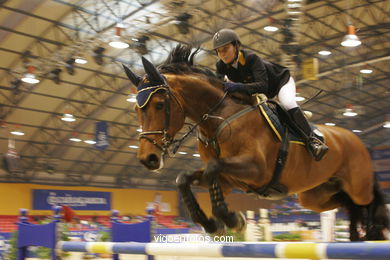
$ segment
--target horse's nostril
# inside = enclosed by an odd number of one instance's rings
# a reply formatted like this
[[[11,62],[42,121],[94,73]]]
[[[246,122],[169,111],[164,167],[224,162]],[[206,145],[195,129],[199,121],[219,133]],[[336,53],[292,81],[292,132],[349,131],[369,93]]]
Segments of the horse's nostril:
[[[157,165],[159,161],[157,155],[155,154],[150,154],[147,158],[147,160],[148,164],[153,166]]]

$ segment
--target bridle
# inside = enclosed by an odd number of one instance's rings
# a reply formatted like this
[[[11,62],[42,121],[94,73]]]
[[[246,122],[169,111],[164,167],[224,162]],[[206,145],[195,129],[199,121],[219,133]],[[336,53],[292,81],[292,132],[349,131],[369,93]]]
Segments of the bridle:
[[[154,90],[154,92],[161,90],[165,91],[164,103],[165,111],[165,115],[164,128],[161,130],[146,131],[142,131],[139,135],[139,139],[145,139],[154,145],[162,151],[162,155],[165,156],[165,155],[174,156],[177,151],[184,140],[203,122],[210,118],[224,119],[217,116],[210,115],[220,106],[227,96],[226,92],[217,104],[212,107],[209,111],[202,116],[200,120],[190,127],[188,131],[179,139],[174,139],[168,134],[168,130],[170,125],[170,120],[171,110],[170,106],[171,102],[171,96],[179,106],[182,112],[183,117],[185,121],[185,113],[183,108],[181,104],[175,94],[171,91],[166,81],[164,84],[159,85],[146,88],[137,92],[139,93],[146,90]],[[161,138],[162,144],[161,146],[156,140],[149,137],[148,135],[157,135],[155,134],[164,136]],[[174,144],[175,144],[174,148],[170,152],[169,148]]]
[[[166,82],[163,84],[154,86],[143,89],[138,92],[139,93],[146,90],[154,90],[154,92],[161,90],[165,91],[164,101],[165,115],[164,127],[162,130],[142,131],[139,135],[139,139],[145,139],[157,147],[162,151],[163,155],[169,154],[169,147],[178,140],[174,140],[168,133],[168,130],[170,125],[171,107],[170,108],[171,100],[171,96],[179,106],[182,112],[183,117],[185,117],[184,109],[179,101],[175,95],[170,89]],[[161,140],[162,141],[162,145],[158,143],[155,139],[150,138],[149,135],[161,135],[163,136]]]

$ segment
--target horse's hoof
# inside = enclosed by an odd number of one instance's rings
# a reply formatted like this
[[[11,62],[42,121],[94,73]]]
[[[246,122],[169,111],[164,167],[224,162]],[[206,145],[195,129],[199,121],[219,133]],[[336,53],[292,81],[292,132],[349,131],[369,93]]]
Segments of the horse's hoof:
[[[227,228],[225,224],[225,223],[218,219],[214,219],[216,226],[216,231],[212,233],[210,233],[210,235],[215,236],[223,236],[227,234]]]
[[[239,212],[235,212],[237,220],[237,224],[235,228],[233,229],[237,232],[241,232],[246,230],[246,219],[244,214],[240,211]]]

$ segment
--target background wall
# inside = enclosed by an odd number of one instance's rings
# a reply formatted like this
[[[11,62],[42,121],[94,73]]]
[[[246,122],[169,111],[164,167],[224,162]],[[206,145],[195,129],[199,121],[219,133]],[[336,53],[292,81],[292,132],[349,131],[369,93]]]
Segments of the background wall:
[[[31,210],[32,206],[32,189],[39,189],[69,190],[92,191],[111,192],[111,208],[114,209],[119,210],[121,215],[129,214],[136,215],[146,215],[147,202],[153,202],[157,192],[162,196],[161,202],[170,204],[170,212],[163,212],[164,215],[178,215],[178,196],[176,191],[147,190],[137,189],[112,189],[88,187],[51,186],[30,184],[18,184],[0,183],[0,215],[17,215],[20,208],[24,208],[29,209],[31,215],[43,215],[52,214],[52,211],[42,210]],[[110,211],[86,211],[75,211],[79,215],[110,215]]]

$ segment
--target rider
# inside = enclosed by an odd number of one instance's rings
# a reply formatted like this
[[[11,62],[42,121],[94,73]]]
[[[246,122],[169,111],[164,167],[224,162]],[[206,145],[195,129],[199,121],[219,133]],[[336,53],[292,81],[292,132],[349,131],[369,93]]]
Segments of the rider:
[[[229,81],[224,83],[224,92],[233,93],[237,92],[249,95],[263,93],[269,98],[273,98],[277,95],[282,107],[287,110],[291,118],[295,123],[305,141],[308,150],[317,162],[324,156],[328,149],[327,145],[317,138],[301,110],[295,100],[296,90],[294,79],[291,77],[288,69],[282,66],[263,60],[255,54],[245,50],[240,49],[241,43],[239,37],[233,30],[227,29],[222,29],[215,34],[213,38],[213,48],[216,52],[220,60],[216,64],[218,78],[223,79],[226,75]]]

